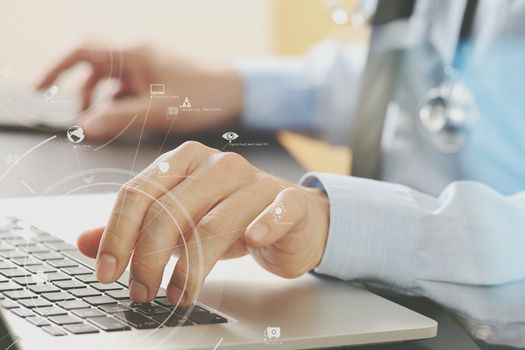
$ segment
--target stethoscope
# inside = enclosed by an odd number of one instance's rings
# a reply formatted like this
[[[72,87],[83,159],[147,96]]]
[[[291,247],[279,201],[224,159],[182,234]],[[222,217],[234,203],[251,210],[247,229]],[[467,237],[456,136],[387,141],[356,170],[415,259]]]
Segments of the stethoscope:
[[[468,0],[461,27],[460,37],[455,52],[455,56],[450,64],[445,65],[443,82],[427,91],[419,102],[418,124],[423,135],[428,138],[437,150],[446,153],[454,153],[459,151],[466,142],[472,129],[479,119],[479,115],[476,101],[472,92],[462,81],[461,73],[463,66],[458,58],[464,40],[470,36],[472,28],[472,20],[477,4],[477,0]],[[364,0],[354,1],[352,6],[345,4],[345,0],[327,0],[327,6],[332,20],[337,24],[344,25],[350,23],[355,26],[362,26],[370,23],[377,9],[377,1]]]

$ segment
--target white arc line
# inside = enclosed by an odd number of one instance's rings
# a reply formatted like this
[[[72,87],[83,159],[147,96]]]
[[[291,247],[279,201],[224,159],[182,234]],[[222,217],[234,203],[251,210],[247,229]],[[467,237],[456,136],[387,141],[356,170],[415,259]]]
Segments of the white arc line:
[[[58,135],[53,135],[53,136],[39,143],[31,148],[13,162],[0,177],[0,182],[4,179],[11,170],[27,155],[34,150],[46,143],[56,138],[57,136]]]
[[[36,195],[36,192],[22,179],[20,179],[20,182],[34,195]]]
[[[221,338],[219,341],[212,350],[217,350],[222,343],[224,339],[225,338]]]

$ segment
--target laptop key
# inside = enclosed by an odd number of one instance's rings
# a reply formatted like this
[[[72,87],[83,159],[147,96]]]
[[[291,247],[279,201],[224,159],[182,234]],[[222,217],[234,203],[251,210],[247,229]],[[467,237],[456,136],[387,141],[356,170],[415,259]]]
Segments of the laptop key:
[[[90,284],[92,285],[90,286],[100,291],[101,291],[120,290],[124,288],[119,284],[114,282],[113,283],[105,284],[97,282],[97,283]]]
[[[74,334],[86,334],[97,333],[100,331],[99,330],[92,326],[88,324],[73,324],[71,325],[65,325],[64,328],[68,331]]]
[[[0,262],[0,270],[16,268],[16,265],[9,261],[5,260],[1,261]]]
[[[37,314],[41,316],[46,317],[58,315],[66,315],[67,311],[64,310],[57,306],[49,306],[51,307],[46,307],[34,308],[33,311]]]
[[[27,270],[34,274],[43,273],[49,273],[56,272],[56,269],[50,266],[46,265],[40,265],[38,266],[27,266],[26,269]]]
[[[165,313],[170,311],[162,306],[151,303],[134,303],[133,307],[138,311],[146,315],[159,314]]]
[[[115,290],[107,291],[106,294],[113,298],[118,300],[129,299],[129,291],[126,289],[122,289],[120,290]]]
[[[18,277],[22,277],[29,276],[32,274],[27,271],[23,269],[19,268],[12,268],[8,269],[0,270],[0,273],[6,277],[11,278]]]
[[[192,312],[188,317],[188,319],[197,324],[210,324],[223,323],[227,323],[226,319],[216,314],[207,312]]]
[[[23,290],[18,290],[5,292],[4,295],[11,299],[15,300],[31,298],[37,297],[38,296],[34,293],[28,290]]]
[[[127,307],[121,304],[110,304],[106,305],[100,305],[99,308],[103,311],[110,314],[126,311],[127,311],[131,310]]]
[[[63,308],[67,310],[80,309],[84,308],[88,308],[91,306],[84,301],[77,299],[74,300],[68,300],[59,302],[58,305]]]
[[[90,309],[76,309],[72,311],[75,315],[82,318],[86,318],[106,316],[103,312],[97,309],[93,308],[88,308]]]
[[[23,258],[28,255],[26,253],[19,250],[15,250],[11,251],[4,251],[0,252],[0,256],[7,259],[18,258]]]
[[[118,302],[106,296],[95,296],[91,297],[87,297],[83,300],[90,304],[96,306],[101,305],[114,304]]]
[[[18,316],[23,318],[35,316],[35,314],[30,310],[29,309],[20,307],[21,308],[15,308],[11,310],[12,312]]]
[[[114,315],[116,317],[130,325],[135,328],[140,329],[150,329],[159,327],[159,323],[153,320],[148,318],[142,314],[139,313],[132,310],[121,312]]]
[[[63,259],[63,255],[62,255],[59,253],[52,251],[48,252],[36,253],[34,253],[32,255],[37,258],[41,260],[47,261],[48,260]]]
[[[39,235],[33,238],[36,241],[42,243],[53,243],[62,242],[62,240],[56,237],[47,234],[45,235]]]
[[[9,282],[0,283],[0,292],[12,291],[13,290],[18,290],[22,289],[22,286],[10,281],[7,281]]]
[[[75,267],[79,265],[75,262],[69,259],[62,259],[60,260],[52,260],[48,262],[50,265],[56,268],[73,267]]]
[[[18,248],[27,253],[42,253],[47,252],[50,250],[48,248],[42,245],[38,244],[36,245],[32,245],[18,246],[20,247]]]
[[[60,289],[52,284],[46,284],[48,283],[44,284],[41,284],[31,285],[27,287],[30,290],[35,293],[39,294],[44,293],[58,292],[61,290]]]
[[[69,291],[74,296],[83,298],[86,297],[92,297],[101,295],[101,292],[98,291],[94,289],[87,287],[85,288],[77,289],[73,289]]]
[[[15,268],[16,268],[16,265],[10,261],[8,260],[4,260],[0,261],[0,270]]]
[[[62,329],[55,326],[44,326],[40,328],[53,336],[63,336],[68,334],[63,330]]]
[[[76,278],[82,282],[87,283],[93,283],[98,282],[97,278],[96,278],[95,274],[88,274],[84,275],[79,275],[74,277]]]
[[[5,309],[11,309],[20,307],[19,304],[14,301],[9,299],[5,299],[5,300],[0,301],[0,306]]]
[[[75,280],[67,280],[63,281],[58,281],[54,282],[55,285],[60,288],[66,290],[72,289],[85,288],[86,286],[85,284],[79,281]]]
[[[45,279],[50,282],[60,281],[67,280],[71,280],[71,277],[67,275],[60,272],[52,272],[50,273],[45,273],[44,276]]]
[[[51,293],[45,293],[41,294],[42,297],[52,302],[71,300],[75,298],[70,294],[66,292],[53,292]]]
[[[23,299],[19,300],[19,304],[20,304],[28,308],[35,308],[51,306],[53,305],[48,301],[44,299],[40,298],[32,298],[30,299]]]
[[[110,332],[117,331],[130,330],[131,328],[125,324],[111,317],[94,317],[92,318],[88,318],[88,321],[98,327],[105,331]]]
[[[21,277],[13,278],[12,280],[17,283],[23,286],[36,285],[34,284],[42,283],[42,280],[36,276],[24,276],[26,277]]]
[[[82,319],[69,315],[59,315],[55,316],[51,316],[47,318],[52,322],[61,325],[76,324],[83,323]]]
[[[39,316],[33,316],[31,317],[27,317],[26,320],[38,327],[47,326],[51,324],[44,318]]]
[[[77,248],[73,245],[63,241],[59,242],[48,242],[44,243],[46,246],[54,250],[59,251],[66,251],[77,250]]]
[[[152,316],[153,319],[164,326],[169,327],[177,327],[181,326],[192,325],[192,323],[186,319],[185,319],[179,315],[175,314],[168,313],[164,313],[162,314],[157,314]]]
[[[39,260],[35,259],[31,257],[26,257],[22,258],[15,258],[11,259],[11,263],[12,262],[19,266],[31,266],[42,265],[43,263]]]
[[[78,275],[92,274],[93,272],[92,270],[87,268],[83,266],[79,266],[75,267],[63,268],[62,271],[69,275],[75,276]]]
[[[11,279],[9,279],[6,277],[2,275],[0,275],[0,283],[6,282],[10,280]]]

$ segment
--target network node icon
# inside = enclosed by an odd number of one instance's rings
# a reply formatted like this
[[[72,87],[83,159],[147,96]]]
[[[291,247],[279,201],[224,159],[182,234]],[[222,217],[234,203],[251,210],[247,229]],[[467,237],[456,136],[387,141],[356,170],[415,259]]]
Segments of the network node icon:
[[[182,108],[191,108],[191,103],[189,99],[189,97],[185,97],[183,104],[182,103]]]
[[[79,126],[73,126],[68,129],[66,134],[67,138],[71,143],[76,144],[80,143],[84,140],[85,136],[83,129]]]

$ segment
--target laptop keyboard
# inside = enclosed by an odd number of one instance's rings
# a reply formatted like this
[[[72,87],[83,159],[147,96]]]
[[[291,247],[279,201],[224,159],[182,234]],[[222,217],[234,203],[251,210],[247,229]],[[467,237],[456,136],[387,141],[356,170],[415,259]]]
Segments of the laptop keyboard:
[[[94,261],[82,255],[76,247],[42,230],[11,217],[6,225],[0,225],[0,306],[54,336],[76,335],[106,332],[128,331],[134,329],[148,329],[197,325],[227,323],[227,319],[199,305],[194,305],[187,309],[178,309],[168,303],[164,289],[160,290],[155,300],[144,304],[132,302],[129,298],[128,286],[124,279],[108,284],[99,283],[95,276]]]

